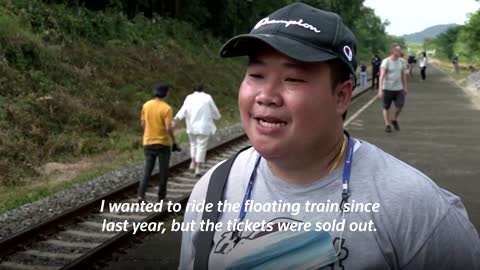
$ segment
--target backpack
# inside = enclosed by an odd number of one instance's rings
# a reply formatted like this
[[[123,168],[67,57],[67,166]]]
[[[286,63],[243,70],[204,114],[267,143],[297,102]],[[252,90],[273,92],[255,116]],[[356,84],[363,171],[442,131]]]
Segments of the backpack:
[[[240,153],[250,148],[252,146],[248,146],[239,151],[232,157],[217,167],[212,174],[208,186],[205,200],[205,204],[211,203],[215,205],[222,199],[225,186],[228,179],[231,168],[235,160]],[[213,242],[215,231],[200,231],[197,239],[194,244],[196,255],[195,254],[193,269],[196,270],[204,270],[208,269],[209,258]],[[218,221],[218,207],[213,207],[211,212],[204,212],[202,216],[202,221],[208,221],[215,223]]]
[[[410,55],[408,59],[408,62],[409,64],[416,63],[416,61],[415,56],[411,55]]]

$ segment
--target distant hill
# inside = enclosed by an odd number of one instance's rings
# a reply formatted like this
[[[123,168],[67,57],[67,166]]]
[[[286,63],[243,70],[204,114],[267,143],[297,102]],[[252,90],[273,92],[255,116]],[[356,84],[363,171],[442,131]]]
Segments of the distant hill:
[[[402,36],[405,40],[407,42],[416,42],[421,43],[423,42],[425,38],[433,38],[450,28],[459,25],[458,24],[451,24],[437,25],[426,28],[422,31],[410,34],[407,34]]]

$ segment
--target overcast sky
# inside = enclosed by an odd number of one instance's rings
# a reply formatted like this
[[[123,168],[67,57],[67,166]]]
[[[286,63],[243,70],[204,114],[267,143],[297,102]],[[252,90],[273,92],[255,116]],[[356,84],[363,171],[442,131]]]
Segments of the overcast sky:
[[[432,25],[453,23],[462,24],[467,20],[467,14],[472,13],[480,8],[480,3],[473,0],[365,0],[365,5],[374,9],[376,14],[381,17],[383,21],[387,19],[391,22],[387,28],[387,32],[394,35],[402,35],[421,31],[426,28]]]

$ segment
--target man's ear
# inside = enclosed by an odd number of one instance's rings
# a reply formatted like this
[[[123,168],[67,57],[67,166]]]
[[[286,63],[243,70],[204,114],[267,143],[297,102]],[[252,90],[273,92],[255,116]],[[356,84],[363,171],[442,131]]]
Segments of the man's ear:
[[[352,80],[348,80],[338,84],[337,85],[335,89],[336,105],[337,115],[342,115],[347,111],[351,101],[353,89],[353,82]]]

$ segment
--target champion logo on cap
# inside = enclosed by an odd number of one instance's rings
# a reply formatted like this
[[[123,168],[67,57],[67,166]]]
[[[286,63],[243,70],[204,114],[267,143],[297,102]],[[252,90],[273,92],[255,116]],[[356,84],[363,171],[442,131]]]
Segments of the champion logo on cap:
[[[350,61],[352,61],[353,55],[352,51],[349,46],[344,46],[343,51],[345,55],[348,59]]]
[[[267,17],[258,22],[254,27],[254,29],[257,29],[264,25],[271,24],[285,24],[285,28],[291,25],[297,25],[317,33],[318,33],[322,32],[315,27],[307,23],[304,23],[302,18],[296,21],[292,20],[287,21],[285,20],[271,20]]]

